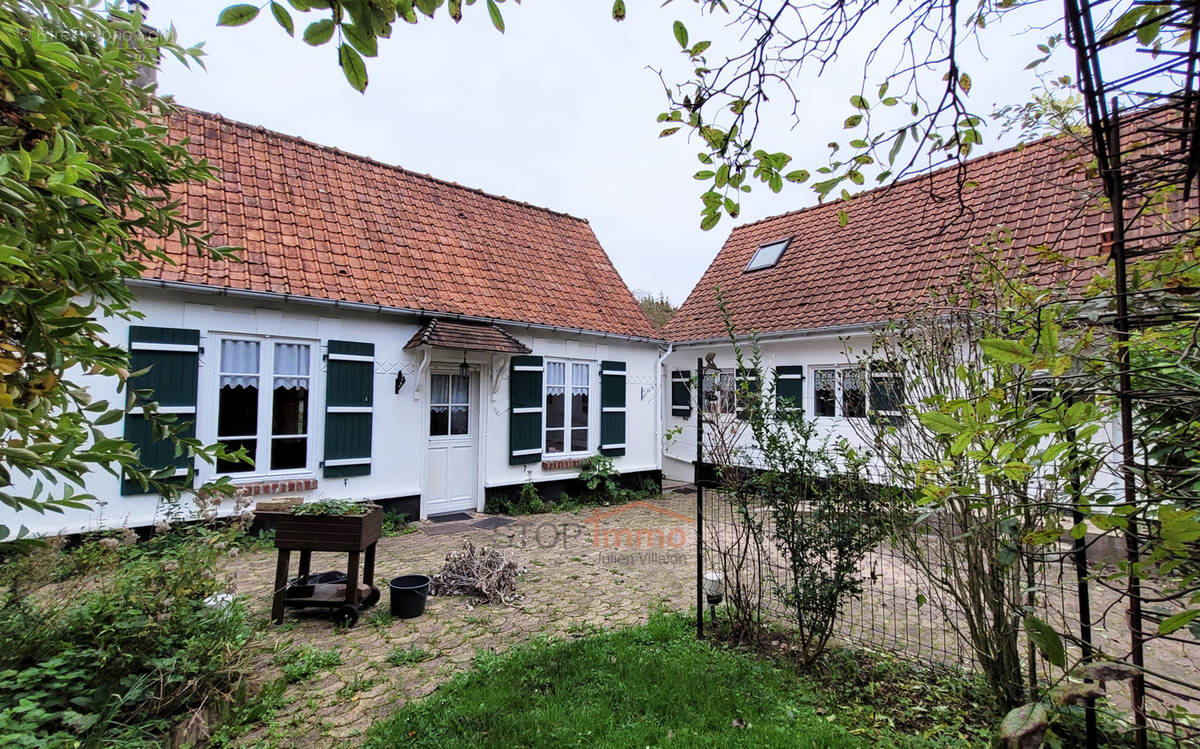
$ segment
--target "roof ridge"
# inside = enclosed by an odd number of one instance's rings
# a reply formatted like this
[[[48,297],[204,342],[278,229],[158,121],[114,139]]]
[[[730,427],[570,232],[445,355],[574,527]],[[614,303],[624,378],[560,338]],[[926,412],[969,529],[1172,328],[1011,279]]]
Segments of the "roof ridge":
[[[390,164],[371,157],[308,140],[302,137],[270,129],[263,126],[232,119],[216,112],[209,112],[180,104],[174,102],[173,107],[178,112],[196,115],[202,118],[218,120],[229,124],[288,140],[323,151],[329,152],[372,165],[402,172],[411,176],[459,189],[469,191],[491,199],[498,200],[581,222],[590,226],[589,219],[564,212],[501,195],[490,193],[480,188],[473,187],[425,173],[417,172],[396,164]]]
[[[746,228],[752,227],[767,222],[800,214],[809,211],[842,203],[850,203],[861,197],[888,190],[922,179],[931,178],[942,173],[961,166],[976,165],[985,161],[1003,156],[1015,151],[1043,145],[1047,142],[1065,137],[1066,133],[1055,135],[1048,135],[1029,141],[1023,141],[1008,147],[990,152],[952,164],[921,172],[890,183],[876,186],[853,194],[848,198],[839,198],[828,203],[823,202],[770,216],[736,226],[731,229],[731,233]]]

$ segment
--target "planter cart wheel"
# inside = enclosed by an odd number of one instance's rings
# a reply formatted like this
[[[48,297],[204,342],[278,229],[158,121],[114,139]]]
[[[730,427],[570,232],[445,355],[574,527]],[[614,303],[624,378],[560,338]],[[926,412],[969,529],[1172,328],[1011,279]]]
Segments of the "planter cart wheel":
[[[360,611],[358,606],[353,604],[343,604],[335,610],[333,617],[335,623],[349,628],[354,626],[357,622],[360,615]]]
[[[362,608],[369,608],[375,605],[381,599],[381,592],[376,586],[371,585],[369,594],[364,599],[361,604]]]

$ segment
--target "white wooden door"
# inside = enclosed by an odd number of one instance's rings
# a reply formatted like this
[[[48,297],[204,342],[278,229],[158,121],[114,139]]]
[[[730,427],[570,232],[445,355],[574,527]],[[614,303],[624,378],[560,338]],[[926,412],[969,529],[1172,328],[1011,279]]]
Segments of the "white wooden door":
[[[474,370],[464,377],[457,369],[440,371],[435,368],[430,371],[429,394],[425,426],[427,434],[426,485],[423,493],[424,515],[476,509],[479,473],[478,375]]]

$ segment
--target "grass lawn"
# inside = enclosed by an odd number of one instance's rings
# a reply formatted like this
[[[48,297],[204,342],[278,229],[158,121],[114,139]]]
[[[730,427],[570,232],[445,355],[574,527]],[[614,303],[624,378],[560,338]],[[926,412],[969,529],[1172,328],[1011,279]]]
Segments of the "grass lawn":
[[[763,659],[696,641],[687,617],[666,614],[653,617],[647,625],[565,641],[534,640],[499,655],[481,654],[473,670],[460,674],[424,700],[414,702],[370,728],[367,746],[496,747],[533,747],[571,745],[623,747],[676,746],[827,748],[870,746],[930,746],[934,744],[875,726],[853,725],[853,712],[839,718],[801,677],[784,671]]]

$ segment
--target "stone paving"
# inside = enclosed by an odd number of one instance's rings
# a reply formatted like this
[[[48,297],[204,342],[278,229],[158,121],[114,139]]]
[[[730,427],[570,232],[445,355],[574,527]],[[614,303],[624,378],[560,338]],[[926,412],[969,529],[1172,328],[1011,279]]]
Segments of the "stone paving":
[[[328,619],[289,612],[283,626],[267,625],[275,560],[274,551],[243,553],[230,561],[229,569],[238,590],[264,624],[264,636],[257,641],[256,671],[264,680],[278,677],[275,656],[300,643],[340,651],[344,665],[288,687],[283,709],[242,739],[245,745],[280,746],[354,746],[374,720],[387,716],[407,701],[427,695],[454,674],[469,668],[478,650],[500,651],[542,633],[557,637],[577,637],[596,630],[643,622],[655,608],[686,609],[694,600],[694,495],[669,496],[649,502],[568,513],[525,516],[495,531],[467,529],[462,532],[431,536],[419,531],[379,541],[376,574],[384,598],[350,630],[335,628]],[[424,616],[406,621],[388,617],[387,578],[408,573],[432,574],[438,570],[446,554],[467,542],[499,548],[527,570],[518,584],[523,597],[515,606],[478,604],[461,597],[430,597]],[[392,666],[386,658],[396,649],[421,648],[433,657],[420,663]],[[312,571],[344,568],[346,555],[314,554]]]

